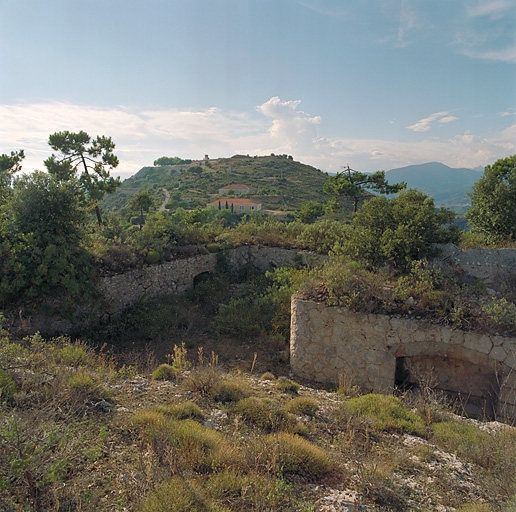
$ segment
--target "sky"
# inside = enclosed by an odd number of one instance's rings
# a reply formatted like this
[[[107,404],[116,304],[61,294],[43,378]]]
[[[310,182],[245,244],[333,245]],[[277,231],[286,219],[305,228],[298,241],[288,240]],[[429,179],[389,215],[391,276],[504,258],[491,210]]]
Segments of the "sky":
[[[112,137],[120,163],[114,174],[125,179],[163,155],[194,159],[228,157],[237,154],[261,155],[284,154],[328,172],[338,172],[344,165],[367,173],[437,160],[451,167],[481,167],[516,153],[516,0],[10,0],[0,0],[0,154],[25,150],[24,170],[44,169],[43,162],[52,153],[47,136],[63,129]]]

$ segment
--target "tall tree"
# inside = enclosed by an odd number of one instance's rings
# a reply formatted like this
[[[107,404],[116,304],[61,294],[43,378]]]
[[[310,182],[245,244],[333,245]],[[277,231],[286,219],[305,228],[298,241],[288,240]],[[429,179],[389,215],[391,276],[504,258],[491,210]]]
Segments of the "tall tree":
[[[356,259],[365,261],[373,266],[379,266],[389,261],[396,267],[402,269],[408,268],[413,260],[423,255],[432,255],[433,244],[452,242],[458,242],[458,228],[453,222],[455,213],[445,208],[436,209],[432,198],[421,192],[414,189],[403,190],[396,198],[375,197],[365,202],[353,219],[352,224],[353,231],[349,239],[343,244],[344,252]]]
[[[516,239],[516,155],[498,160],[492,165],[486,165],[483,176],[473,185],[471,196],[472,207],[465,214],[470,223],[473,231],[483,234],[489,240]]]
[[[21,162],[24,157],[24,150],[12,151],[10,155],[4,154],[0,155],[0,201],[4,204],[11,188],[14,174],[21,170]]]
[[[86,212],[77,193],[77,180],[60,182],[48,173],[37,171],[29,175],[20,177],[15,181],[12,194],[9,200],[9,214],[0,224],[0,302],[20,302],[26,299],[37,300],[49,297],[72,299],[84,298],[88,291],[92,291],[94,286],[91,277],[90,257],[82,245],[84,220]]]
[[[93,139],[84,131],[76,133],[65,131],[55,133],[49,136],[49,144],[53,150],[60,153],[47,158],[44,163],[47,169],[58,181],[62,182],[77,178],[81,185],[84,196],[94,207],[99,225],[103,224],[99,204],[103,196],[107,193],[113,193],[121,183],[119,178],[112,177],[110,172],[120,164],[117,157],[113,152],[115,146],[110,137],[98,136]]]
[[[152,197],[150,195],[148,191],[141,191],[135,196],[130,200],[129,207],[130,211],[139,215],[139,226],[141,231],[144,222],[145,224],[144,213],[148,213],[153,203]]]
[[[385,171],[378,171],[374,173],[366,173],[353,170],[348,165],[343,171],[329,178],[324,187],[324,191],[330,194],[334,194],[338,197],[344,197],[353,199],[353,213],[357,213],[359,200],[368,196],[367,191],[374,191],[383,194],[393,194],[398,192],[406,187],[405,182],[389,185],[385,177]]]

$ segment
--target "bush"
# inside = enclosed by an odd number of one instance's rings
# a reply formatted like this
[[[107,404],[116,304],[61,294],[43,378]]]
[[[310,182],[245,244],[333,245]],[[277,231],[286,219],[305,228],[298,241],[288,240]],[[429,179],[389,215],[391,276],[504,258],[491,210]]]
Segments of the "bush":
[[[266,442],[269,447],[269,456],[271,460],[275,462],[277,470],[284,474],[298,474],[304,476],[319,477],[331,471],[333,467],[333,463],[325,451],[299,436],[284,432],[281,432],[276,434],[272,434],[267,437]]]
[[[286,405],[286,410],[291,413],[298,415],[305,415],[311,417],[315,416],[318,410],[318,405],[316,401],[310,398],[306,397],[296,397],[289,401]]]
[[[283,392],[296,394],[301,386],[294,381],[283,376],[279,376],[277,380],[275,386],[276,389]]]
[[[181,477],[177,476],[160,484],[144,501],[141,507],[141,512],[222,512],[229,510],[217,506],[213,501],[206,497],[203,490],[203,486],[193,479]]]
[[[369,423],[375,430],[383,430],[393,432],[405,432],[410,434],[423,435],[425,431],[423,420],[419,416],[403,405],[400,399],[391,395],[375,394],[368,394],[362,396],[350,399],[343,404],[344,410],[350,414],[356,416],[360,419]]]
[[[72,394],[73,398],[86,404],[93,404],[102,400],[110,399],[110,395],[107,389],[102,386],[97,380],[96,377],[86,372],[78,372],[70,377],[67,382],[67,384]]]
[[[165,405],[157,407],[157,410],[165,416],[177,420],[190,419],[195,420],[202,421],[205,415],[200,407],[195,403],[190,401],[186,401],[178,404],[170,405]]]
[[[217,401],[225,403],[228,402],[236,402],[250,395],[249,387],[245,381],[240,378],[231,377],[220,380],[216,385],[213,392],[213,398]]]
[[[490,435],[474,426],[466,424],[449,421],[444,421],[431,425],[431,429],[435,440],[461,457],[463,457],[484,467],[491,465],[494,445]]]
[[[88,352],[85,346],[79,343],[75,343],[73,344],[69,342],[63,346],[59,348],[54,352],[54,356],[57,363],[66,365],[67,366],[79,366],[85,363],[88,356]]]
[[[161,462],[165,461],[174,468],[185,468],[201,472],[208,472],[223,464],[225,457],[229,456],[230,452],[221,433],[206,427],[191,419],[187,419],[178,421],[167,417],[161,412],[156,410],[138,411],[135,415],[132,423],[141,430],[143,440],[149,444]]]
[[[185,388],[191,391],[196,392],[202,395],[208,395],[213,396],[217,387],[222,379],[221,371],[215,366],[210,365],[206,366],[199,365],[193,368],[183,380],[183,384]]]
[[[405,269],[416,259],[423,254],[433,254],[433,244],[439,243],[456,242],[458,238],[458,229],[452,224],[454,217],[453,212],[443,208],[436,210],[433,199],[425,194],[414,189],[402,191],[395,198],[375,197],[366,201],[352,219],[353,230],[349,239],[343,245],[344,253],[356,259],[360,259],[375,267],[380,266],[389,260],[396,268]]]
[[[152,373],[153,380],[172,380],[176,378],[178,374],[172,365],[164,363],[156,368]]]
[[[231,510],[246,510],[260,512],[282,510],[282,503],[290,503],[291,497],[285,488],[279,485],[275,475],[261,474],[253,470],[242,474],[232,468],[211,475],[204,488],[214,500],[215,498],[219,504],[227,504]]]
[[[294,432],[298,430],[300,426],[293,415],[289,413],[282,407],[280,403],[273,400],[255,397],[249,397],[241,400],[236,404],[235,411],[245,420],[268,432],[275,432],[280,430],[284,430]]]

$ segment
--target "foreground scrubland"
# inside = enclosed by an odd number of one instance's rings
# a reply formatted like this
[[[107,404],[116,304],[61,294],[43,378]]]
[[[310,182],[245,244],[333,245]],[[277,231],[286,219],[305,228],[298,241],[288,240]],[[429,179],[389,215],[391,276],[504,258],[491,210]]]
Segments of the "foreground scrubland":
[[[134,340],[153,335],[153,345],[128,341],[118,348],[60,338],[45,340],[38,334],[20,340],[3,331],[0,343],[0,385],[3,394],[0,415],[0,510],[11,511],[211,511],[449,510],[476,511],[514,511],[513,495],[516,476],[516,429],[500,423],[470,420],[461,416],[460,403],[450,404],[429,385],[422,385],[420,393],[396,396],[364,395],[345,376],[331,389],[319,389],[293,380],[283,355],[286,346],[279,333],[255,328],[252,334],[225,333],[232,317],[212,316],[208,325],[206,312],[187,308],[197,301],[191,292],[159,311],[157,304],[140,304],[139,315],[147,308],[145,331],[141,324]],[[166,310],[182,324],[160,335],[150,333],[160,325]],[[118,329],[137,332],[131,314],[119,319]]]

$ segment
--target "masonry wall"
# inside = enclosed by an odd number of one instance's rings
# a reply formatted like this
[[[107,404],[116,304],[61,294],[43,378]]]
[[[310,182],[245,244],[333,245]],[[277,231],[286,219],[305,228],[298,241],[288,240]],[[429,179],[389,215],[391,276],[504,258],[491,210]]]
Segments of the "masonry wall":
[[[444,244],[440,246],[441,254],[435,259],[433,263],[444,270],[454,268],[458,270],[466,276],[481,280],[487,287],[497,291],[503,292],[510,282],[514,280],[516,276],[516,249],[476,249],[462,250],[453,244]]]
[[[340,377],[344,377],[363,391],[389,393],[394,389],[398,362],[402,359],[412,360],[421,367],[431,363],[431,369],[444,389],[460,393],[465,397],[483,395],[493,400],[496,415],[516,418],[516,338],[512,338],[468,332],[424,323],[415,320],[378,315],[352,313],[338,307],[328,307],[323,304],[292,297],[290,361],[293,372],[297,377],[323,383],[337,383]]]
[[[326,257],[306,252],[270,247],[243,246],[220,253],[212,253],[182,258],[160,264],[151,265],[123,273],[101,278],[99,286],[102,295],[93,308],[80,308],[73,318],[62,318],[58,316],[35,315],[27,316],[19,309],[12,311],[8,318],[11,330],[26,333],[38,331],[49,333],[66,333],[99,319],[107,324],[110,320],[111,316],[118,313],[140,299],[180,293],[193,287],[195,278],[204,273],[214,272],[219,264],[226,266],[230,272],[236,273],[245,266],[250,265],[262,271],[294,264],[312,264]]]

